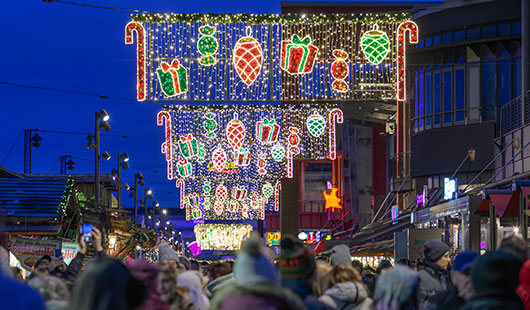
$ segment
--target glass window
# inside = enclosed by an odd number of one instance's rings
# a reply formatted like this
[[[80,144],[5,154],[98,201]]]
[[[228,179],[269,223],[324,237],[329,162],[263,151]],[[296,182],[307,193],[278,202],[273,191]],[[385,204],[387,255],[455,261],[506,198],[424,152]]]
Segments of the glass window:
[[[464,68],[461,69],[455,69],[455,79],[454,90],[455,110],[465,110],[465,72]],[[455,117],[455,122],[464,121],[465,117],[465,111],[456,112]]]
[[[480,28],[478,27],[476,28],[467,29],[469,30],[467,32],[468,36],[468,40],[473,40],[480,39]]]
[[[425,46],[428,47],[432,46],[432,38],[430,37],[428,38],[426,38],[425,41]]]
[[[496,25],[491,25],[493,26],[486,26],[482,27],[482,38],[491,38],[496,36]]]
[[[442,112],[441,111],[441,74],[439,73],[434,73],[433,80],[433,113],[437,114],[437,115],[434,116],[434,124],[439,124],[440,122],[440,116],[438,113]]]
[[[443,72],[443,96],[444,122],[449,124],[452,123],[452,114],[453,110],[452,105],[452,70],[448,70]],[[444,113],[447,112],[449,113]]]
[[[512,99],[519,97],[521,94],[521,87],[522,89],[521,82],[521,58],[514,58],[512,62],[513,64],[513,69],[512,74],[513,84]]]
[[[415,98],[414,96],[415,104],[415,110],[414,114],[416,119],[414,122],[414,126],[416,130],[416,132],[419,126],[418,125],[419,110],[419,79],[418,72],[419,71],[415,70]]]
[[[496,106],[496,62],[491,61],[482,63],[482,98],[482,119],[485,121],[491,121],[495,120]]]
[[[427,72],[425,75],[425,114],[429,116],[432,112],[432,83],[431,72]],[[425,118],[425,125],[430,127],[431,123],[431,118],[430,116]]]
[[[424,83],[425,85],[424,78],[424,70],[420,69],[419,82],[420,83],[419,88],[419,107],[420,111],[419,114],[423,116],[425,116],[425,108],[424,89]],[[420,130],[423,130],[424,124],[424,120],[422,117],[419,122]]]
[[[443,43],[445,44],[453,42],[453,33],[451,32],[452,33],[447,33],[443,34]]]
[[[521,33],[521,22],[514,22],[516,23],[512,23],[512,30],[511,28],[512,35],[520,35]]]
[[[498,91],[498,97],[499,113],[502,106],[511,100],[511,73],[510,75],[511,59],[504,59],[497,62],[498,70],[498,82],[497,80],[499,90]]]
[[[478,64],[469,65],[468,70],[468,91],[469,121],[476,121],[480,120],[480,68]]]
[[[433,45],[437,45],[441,44],[441,36],[439,35],[434,37],[433,38]]]
[[[424,40],[421,40],[417,46],[417,48],[423,48],[424,46]]]
[[[462,31],[458,31],[454,32],[454,41],[456,42],[465,40],[466,36],[466,31],[464,30],[460,30]]]
[[[509,36],[511,31],[511,24],[499,24],[498,27],[498,36]]]

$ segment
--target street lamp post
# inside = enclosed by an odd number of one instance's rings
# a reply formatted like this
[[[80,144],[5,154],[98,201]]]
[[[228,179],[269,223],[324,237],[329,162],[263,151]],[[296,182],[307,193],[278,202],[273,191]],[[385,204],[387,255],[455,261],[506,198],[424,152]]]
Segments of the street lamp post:
[[[102,158],[109,160],[111,156],[106,150],[103,154],[99,155],[100,149],[100,129],[106,130],[106,132],[110,130],[110,126],[108,122],[109,118],[110,118],[107,112],[103,109],[98,112],[95,112],[95,135],[91,134],[87,138],[89,144],[87,145],[87,149],[95,148],[95,182],[94,186],[95,204],[97,206],[99,205],[101,192],[100,183],[100,171],[99,160]],[[94,139],[95,143],[91,140]]]
[[[159,205],[158,201],[154,200],[156,201],[153,201],[153,208],[152,213],[153,211],[152,222],[152,226],[153,230],[155,230],[156,232],[155,226],[156,212],[156,208],[160,206]]]
[[[145,228],[147,228],[148,214],[147,203],[147,199],[153,199],[152,191],[150,188],[146,188],[144,191],[144,198],[143,200],[145,216],[144,217],[144,222]]]
[[[71,170],[74,169],[75,163],[72,159],[72,156],[70,155],[62,155],[64,156],[60,156],[60,173],[61,175],[65,175],[67,174],[67,170]]]
[[[163,232],[162,228],[165,227],[165,218],[167,214],[167,209],[163,209],[160,217],[161,228],[160,228]]]
[[[138,221],[137,222],[138,215],[138,207],[137,209],[138,199],[137,195],[138,191],[138,186],[144,186],[145,184],[144,179],[143,181],[143,176],[141,172],[139,172],[135,174],[135,178],[134,189],[133,187],[134,192],[132,193],[130,193],[134,195],[134,225],[136,228]]]
[[[118,199],[118,208],[121,208],[121,188],[122,190],[121,183],[121,179],[122,181],[121,175],[121,171],[122,167],[125,170],[129,168],[129,157],[127,153],[118,153],[118,169],[117,171],[113,169],[112,172],[113,177],[117,179]]]
[[[24,130],[24,173],[27,174],[31,174],[31,154],[32,146],[37,147],[41,146],[42,139],[37,133],[32,136],[33,131],[40,131],[37,129],[26,129],[28,130]]]

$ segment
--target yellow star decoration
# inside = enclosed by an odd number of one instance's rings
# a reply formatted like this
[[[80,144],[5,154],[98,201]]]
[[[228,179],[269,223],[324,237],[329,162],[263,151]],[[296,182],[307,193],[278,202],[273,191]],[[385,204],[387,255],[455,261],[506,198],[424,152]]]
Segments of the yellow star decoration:
[[[341,200],[337,195],[338,189],[337,187],[332,187],[331,191],[329,194],[325,191],[323,191],[323,195],[325,200],[325,209],[327,210],[331,209],[331,212],[334,212],[336,208],[337,209],[342,209],[342,208],[341,204],[340,206]]]

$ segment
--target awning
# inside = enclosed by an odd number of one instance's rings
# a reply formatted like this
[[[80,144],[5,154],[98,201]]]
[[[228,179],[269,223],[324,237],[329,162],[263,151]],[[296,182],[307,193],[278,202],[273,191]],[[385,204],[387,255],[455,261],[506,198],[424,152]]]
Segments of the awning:
[[[499,217],[518,217],[520,212],[520,191],[502,190],[486,190],[484,193],[487,198],[483,200],[476,212],[482,212],[486,209],[487,201],[490,200],[495,208]],[[487,208],[489,211],[489,204]]]

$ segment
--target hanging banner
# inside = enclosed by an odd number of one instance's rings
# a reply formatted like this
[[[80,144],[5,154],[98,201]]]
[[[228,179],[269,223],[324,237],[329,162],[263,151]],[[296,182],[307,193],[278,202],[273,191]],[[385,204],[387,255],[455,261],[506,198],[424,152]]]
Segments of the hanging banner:
[[[38,259],[45,255],[49,255],[51,257],[57,257],[61,255],[61,242],[52,240],[37,240],[21,238],[21,237],[10,236],[8,240],[8,245],[9,249],[15,256],[23,266],[26,269],[31,270],[31,269]]]
[[[63,242],[62,244],[61,253],[64,261],[68,266],[73,259],[74,259],[78,252],[80,248],[79,244],[77,243]]]

